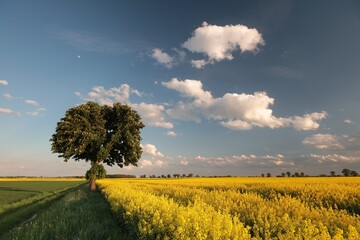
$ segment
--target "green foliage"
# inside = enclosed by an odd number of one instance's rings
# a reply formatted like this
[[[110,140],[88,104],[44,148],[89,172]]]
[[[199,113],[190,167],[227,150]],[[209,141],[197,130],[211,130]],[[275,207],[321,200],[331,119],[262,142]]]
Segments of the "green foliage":
[[[106,171],[102,164],[93,163],[91,167],[86,173],[86,175],[85,175],[87,180],[92,179],[101,179],[106,177]]]
[[[129,106],[116,103],[112,106],[102,106],[94,102],[90,102],[68,109],[65,115],[57,124],[56,132],[50,140],[52,143],[52,152],[58,154],[67,161],[71,158],[77,161],[82,160],[93,162],[103,162],[110,166],[117,165],[121,167],[131,165],[137,166],[137,162],[141,158],[142,150],[140,146],[141,137],[140,132],[144,125],[136,111],[131,109]]]

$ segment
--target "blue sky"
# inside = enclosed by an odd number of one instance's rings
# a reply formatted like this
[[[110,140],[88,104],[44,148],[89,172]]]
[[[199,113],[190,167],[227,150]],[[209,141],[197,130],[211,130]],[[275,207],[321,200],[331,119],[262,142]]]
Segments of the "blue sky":
[[[258,175],[262,173],[301,172],[308,174],[327,174],[334,169],[339,175],[344,168],[360,171],[360,3],[356,1],[224,1],[220,3],[204,1],[30,1],[0,1],[0,176],[15,175],[59,176],[64,175],[82,175],[89,167],[87,163],[70,161],[65,163],[50,151],[50,140],[56,125],[67,109],[90,100],[106,105],[118,101],[128,104],[139,112],[146,126],[142,132],[144,153],[138,167],[122,168],[107,168],[110,173],[145,174],[192,173],[202,175]]]

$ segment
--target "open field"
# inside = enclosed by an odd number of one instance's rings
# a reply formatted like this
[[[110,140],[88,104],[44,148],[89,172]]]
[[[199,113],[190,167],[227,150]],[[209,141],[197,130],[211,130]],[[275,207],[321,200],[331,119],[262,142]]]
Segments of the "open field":
[[[83,185],[66,194],[64,197],[50,205],[46,210],[39,213],[36,218],[14,229],[0,239],[22,240],[23,239],[31,240],[46,239],[84,239],[100,240],[105,239],[109,240],[114,239],[122,239],[130,240],[131,238],[121,231],[123,230],[117,225],[115,220],[112,218],[109,205],[100,192],[88,192],[88,186]]]
[[[0,232],[4,232],[9,230],[16,225],[28,219],[42,209],[47,207],[51,202],[61,197],[66,192],[79,185],[84,183],[84,180],[74,179],[2,179],[0,181]]]
[[[0,195],[2,196],[0,200],[0,206],[3,206],[7,204],[11,204],[26,198],[32,197],[36,195],[43,194],[48,192],[52,192],[57,190],[72,187],[78,184],[80,180],[71,179],[67,180],[59,179],[22,179],[24,178],[18,179],[0,179]]]
[[[351,177],[343,178],[196,178],[174,179],[106,179],[97,181],[103,195],[98,192],[88,192],[86,185],[76,186],[82,181],[29,181],[9,182],[1,181],[1,186],[25,192],[43,194],[53,193],[52,195],[24,206],[8,211],[0,215],[1,228],[7,227],[2,232],[0,239],[201,239],[360,239],[360,178]],[[37,216],[25,224],[18,225],[32,216]]]
[[[195,178],[191,179],[154,180],[152,179],[104,180],[99,181],[100,187],[111,205],[112,210],[125,225],[132,236],[141,239],[360,239],[360,178],[235,178],[224,178],[200,179]]]

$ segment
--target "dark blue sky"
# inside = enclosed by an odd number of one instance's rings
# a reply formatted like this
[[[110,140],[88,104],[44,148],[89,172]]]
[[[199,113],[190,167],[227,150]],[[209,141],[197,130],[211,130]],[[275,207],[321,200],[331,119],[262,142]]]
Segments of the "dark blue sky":
[[[68,108],[89,100],[109,105],[117,100],[138,110],[146,125],[143,131],[143,156],[138,168],[121,169],[113,168],[108,171],[138,174],[192,173],[202,175],[258,175],[264,172],[278,174],[284,171],[302,171],[311,174],[327,173],[332,170],[339,172],[344,168],[360,169],[360,113],[359,109],[360,101],[360,2],[353,1],[188,1],[0,1],[0,175],[81,175],[88,166],[83,163],[62,164],[61,160],[51,153],[49,140],[55,129],[56,124]]]

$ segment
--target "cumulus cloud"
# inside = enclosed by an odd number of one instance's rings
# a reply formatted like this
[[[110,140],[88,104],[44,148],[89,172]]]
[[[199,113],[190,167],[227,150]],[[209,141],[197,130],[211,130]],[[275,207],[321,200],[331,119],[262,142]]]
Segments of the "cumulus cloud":
[[[17,116],[21,116],[21,113],[19,112],[14,111],[10,109],[4,108],[0,108],[0,114],[10,115]]]
[[[338,136],[329,134],[315,134],[310,137],[304,139],[302,143],[306,145],[309,145],[319,149],[344,149],[344,147],[340,142],[340,140]]]
[[[176,65],[177,65],[181,62],[183,62],[186,56],[186,53],[183,51],[176,48],[174,48],[172,49],[173,53],[171,55],[167,53],[163,50],[158,48],[154,48],[149,55],[152,58],[157,61],[157,63],[164,66],[165,67],[170,69],[171,68]]]
[[[146,168],[162,168],[166,166],[166,162],[165,162],[161,160],[157,160],[153,162],[154,161],[143,159],[145,160],[141,160],[139,167],[143,169]]]
[[[161,152],[157,150],[156,146],[151,144],[141,144],[141,147],[143,151],[144,156],[145,155],[157,157],[162,157],[164,156]]]
[[[187,80],[179,81],[178,79],[174,78],[170,80],[172,81],[166,82],[162,82],[162,85],[167,87],[167,88],[175,90],[181,93],[183,96],[188,97],[199,99],[201,101],[208,101],[212,99],[212,94],[208,91],[204,91],[203,89],[203,85],[201,81],[191,80],[185,79]]]
[[[141,168],[148,167],[152,166],[152,162],[149,160],[143,159],[145,160],[141,160],[140,167]]]
[[[200,69],[204,68],[204,67],[208,62],[206,60],[202,59],[200,60],[191,60],[191,63],[193,67]]]
[[[314,148],[326,150],[330,153],[334,153],[347,156],[350,155],[356,156],[360,155],[360,132],[355,132],[348,135],[343,135],[321,134],[316,134],[304,139],[303,144],[315,147]]]
[[[315,154],[311,154],[309,157],[314,160],[315,160],[320,163],[332,162],[336,163],[341,162],[358,162],[360,161],[360,157],[354,156],[348,156],[337,154],[319,155]]]
[[[168,88],[179,92],[182,97],[186,98],[187,102],[179,101],[174,108],[167,109],[166,113],[170,116],[177,119],[194,121],[199,122],[203,119],[211,119],[218,120],[221,125],[233,130],[248,130],[255,126],[260,127],[278,128],[283,127],[293,127],[298,130],[313,130],[319,128],[319,121],[327,117],[327,112],[315,112],[310,114],[306,114],[302,116],[296,116],[285,118],[274,116],[270,106],[274,104],[275,100],[268,96],[266,92],[255,92],[254,94],[236,93],[227,93],[222,97],[218,98],[214,98],[210,91],[205,91],[200,80],[191,80],[187,79],[182,81],[174,78],[167,82],[162,82],[162,85]]]
[[[318,121],[326,118],[327,117],[327,113],[324,111],[320,112],[315,112],[310,114],[306,114],[300,117],[301,116],[296,116],[292,118],[291,118],[290,122],[291,121],[295,129],[300,130],[313,130],[317,129],[320,125],[319,125]]]
[[[8,84],[9,83],[5,80],[0,80],[0,85],[7,86]]]
[[[344,123],[348,124],[352,124],[354,122],[348,119],[346,119],[345,118]]]
[[[166,120],[166,117],[164,113],[165,108],[163,105],[157,104],[150,104],[142,102],[143,103],[137,104],[131,104],[131,105],[140,115],[145,124],[150,126],[159,127],[170,129],[173,128],[173,124],[170,122]]]
[[[294,162],[286,160],[284,156],[280,154],[274,155],[265,155],[261,156],[251,155],[236,155],[232,156],[212,157],[198,156],[194,158],[194,160],[212,166],[217,166],[219,167],[247,165],[258,166],[295,166]]]
[[[123,104],[127,104],[137,110],[143,121],[146,125],[165,128],[173,128],[173,124],[167,121],[164,112],[165,109],[163,105],[159,104],[149,104],[144,102],[135,104],[130,102],[130,97],[132,93],[140,97],[143,95],[137,90],[132,88],[127,84],[122,84],[118,87],[111,88],[106,90],[103,86],[95,86],[90,92],[83,96],[79,91],[74,93],[84,101],[93,101],[98,103],[102,105],[112,105],[116,102],[119,102]]]
[[[177,133],[173,131],[168,131],[164,134],[167,136],[172,137],[176,137],[177,135]]]
[[[174,64],[174,60],[171,56],[160,49],[158,48],[154,48],[156,49],[153,49],[151,54],[150,56],[154,59],[160,64],[166,67],[167,68],[172,68],[173,64]]]
[[[248,130],[252,129],[252,125],[250,123],[240,120],[229,120],[231,121],[223,122],[225,121],[220,122],[221,125],[227,128],[235,130]]]
[[[124,104],[128,103],[129,101],[130,94],[134,94],[140,96],[141,96],[141,93],[137,90],[132,88],[127,84],[122,84],[118,87],[114,87],[109,89],[106,89],[102,86],[97,86],[93,87],[91,91],[84,96],[82,96],[79,92],[75,92],[75,94],[85,101],[93,101],[97,102],[102,105],[111,105],[115,102],[120,102]]]
[[[38,106],[38,102],[34,100],[28,99],[29,100],[25,100],[24,102],[29,105],[36,106]]]
[[[166,164],[167,163],[161,160],[156,160],[154,164],[155,166],[161,168],[165,166]]]
[[[220,26],[208,24],[205,21],[200,28],[199,26],[194,32],[191,38],[185,41],[181,46],[192,52],[204,54],[208,59],[207,61],[193,63],[193,66],[202,67],[207,63],[213,63],[214,61],[231,60],[235,57],[231,54],[235,51],[240,49],[241,53],[245,52],[256,52],[260,46],[265,44],[261,34],[254,28],[249,28],[241,24]]]

